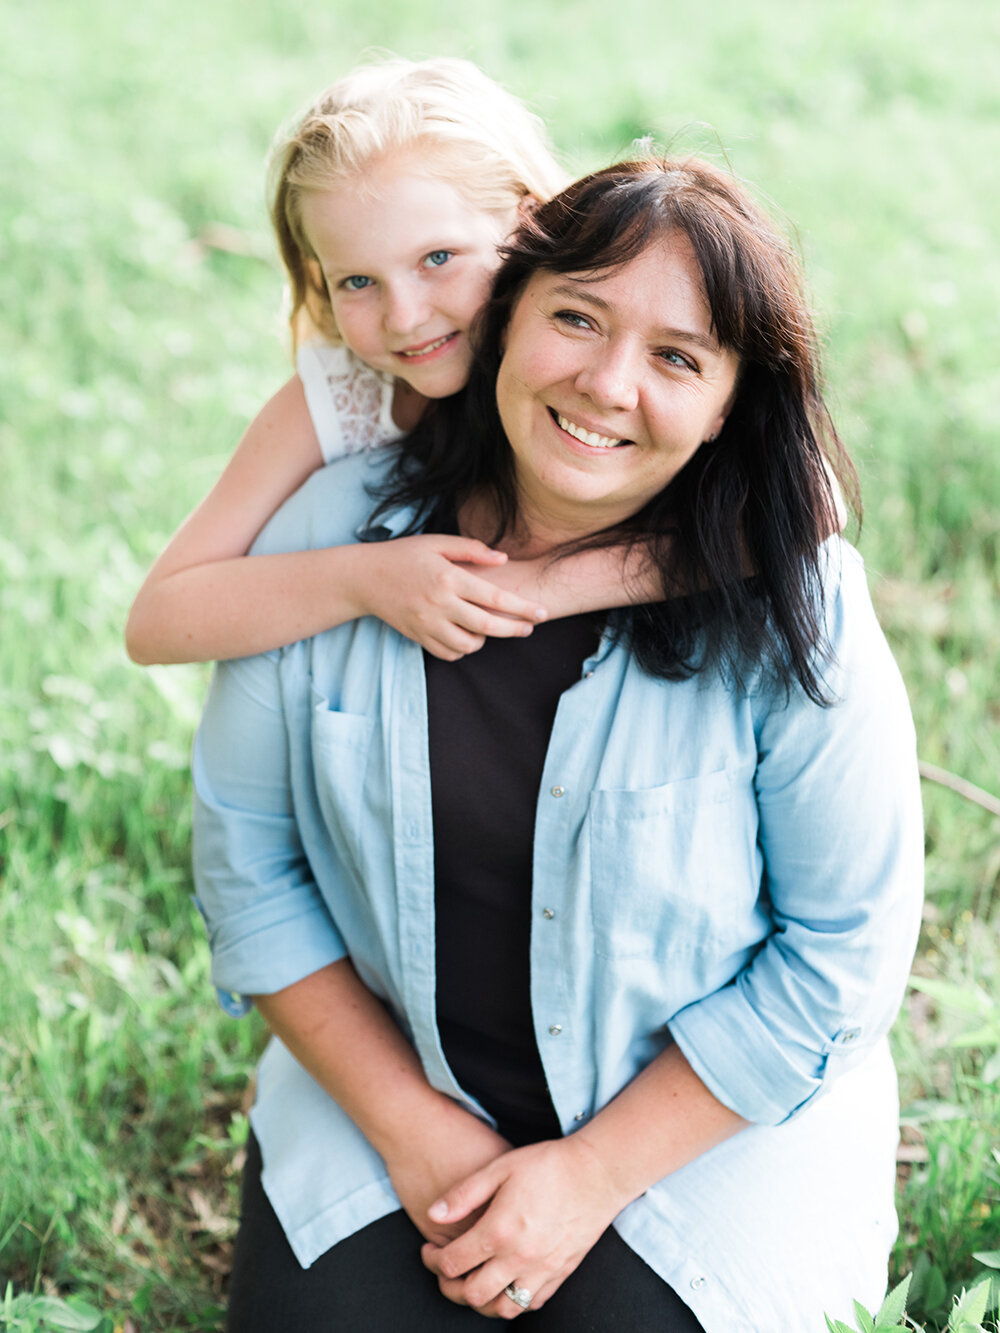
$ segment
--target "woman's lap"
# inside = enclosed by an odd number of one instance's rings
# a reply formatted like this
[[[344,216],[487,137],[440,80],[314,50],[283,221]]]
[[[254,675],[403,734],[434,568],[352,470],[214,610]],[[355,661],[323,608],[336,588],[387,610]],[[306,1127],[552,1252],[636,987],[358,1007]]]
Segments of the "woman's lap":
[[[420,1235],[403,1212],[396,1212],[374,1222],[321,1256],[309,1270],[300,1268],[261,1186],[259,1147],[251,1137],[244,1180],[243,1206],[230,1289],[228,1333],[382,1333],[474,1333],[487,1327],[481,1315],[446,1300],[419,1258]],[[529,1333],[600,1333],[624,1329],[637,1333],[702,1333],[688,1306],[610,1229],[542,1310],[527,1314]]]

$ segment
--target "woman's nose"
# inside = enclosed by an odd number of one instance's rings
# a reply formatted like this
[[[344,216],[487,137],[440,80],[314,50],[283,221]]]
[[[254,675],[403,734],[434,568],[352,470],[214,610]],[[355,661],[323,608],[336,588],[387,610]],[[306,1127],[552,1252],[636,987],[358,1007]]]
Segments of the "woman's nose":
[[[605,346],[594,349],[576,376],[576,388],[604,410],[632,411],[637,407],[639,396],[639,383],[637,369],[628,350]]]
[[[419,329],[427,321],[429,314],[428,304],[417,284],[399,283],[387,288],[385,293],[384,320],[387,331],[398,336],[408,335]]]

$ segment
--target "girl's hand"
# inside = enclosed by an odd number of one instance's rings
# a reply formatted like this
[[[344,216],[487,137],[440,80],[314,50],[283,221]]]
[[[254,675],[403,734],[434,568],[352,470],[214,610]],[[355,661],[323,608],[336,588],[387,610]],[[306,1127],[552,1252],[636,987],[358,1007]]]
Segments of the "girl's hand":
[[[358,547],[356,597],[362,614],[373,614],[442,660],[453,661],[482,647],[486,637],[526,636],[548,614],[542,605],[495,586],[464,566],[494,567],[506,563],[507,556],[474,539],[448,535],[423,534]]]
[[[461,1222],[485,1208],[480,1217],[458,1239],[443,1247],[430,1243],[422,1248],[424,1264],[438,1276],[441,1292],[457,1304],[469,1305],[485,1316],[511,1319],[523,1312],[503,1290],[511,1283],[531,1293],[530,1309],[539,1309],[587,1254],[629,1199],[623,1198],[595,1150],[577,1135],[509,1151],[450,1190],[430,1208],[430,1218],[442,1224]]]
[[[451,1102],[444,1117],[428,1120],[401,1149],[397,1156],[390,1152],[385,1158],[393,1186],[408,1216],[427,1241],[437,1246],[445,1246],[473,1225],[478,1213],[475,1209],[445,1221],[432,1220],[428,1212],[430,1205],[471,1174],[510,1150],[509,1143],[480,1119]]]

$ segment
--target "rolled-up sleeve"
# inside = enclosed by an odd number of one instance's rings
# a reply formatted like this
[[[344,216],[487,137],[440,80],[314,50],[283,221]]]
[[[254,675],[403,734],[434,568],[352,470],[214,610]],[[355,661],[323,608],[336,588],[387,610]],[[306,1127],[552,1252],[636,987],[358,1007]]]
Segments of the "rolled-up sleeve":
[[[272,654],[218,665],[194,747],[194,869],[198,904],[209,928],[213,980],[221,992],[242,994],[273,993],[346,955],[344,943],[316,884],[299,835],[289,781],[289,745],[278,680],[280,655]]]
[[[719,1099],[753,1123],[778,1123],[802,1109],[841,1070],[857,1060],[890,1028],[902,997],[917,938],[923,883],[923,834],[914,732],[903,683],[871,609],[861,562],[849,555],[828,611],[828,627],[835,657],[825,676],[836,702],[822,709],[797,691],[762,708],[758,717],[756,791],[765,891],[775,929],[748,965],[728,985],[683,1009],[670,1023],[671,1032],[699,1076]]]

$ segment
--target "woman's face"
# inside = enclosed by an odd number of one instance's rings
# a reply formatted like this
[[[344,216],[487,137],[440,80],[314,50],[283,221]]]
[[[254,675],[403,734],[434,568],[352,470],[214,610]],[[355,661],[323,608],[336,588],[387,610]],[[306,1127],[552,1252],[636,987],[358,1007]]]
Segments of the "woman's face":
[[[520,506],[527,525],[537,536],[560,540],[599,530],[633,514],[667,485],[704,441],[721,430],[733,395],[740,361],[735,352],[720,347],[714,335],[698,266],[686,235],[677,232],[654,244],[625,266],[603,275],[536,273],[519,298],[508,325],[497,385],[497,400],[504,429],[514,454]]]

